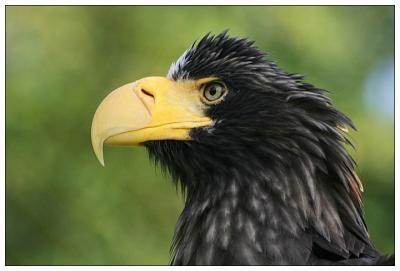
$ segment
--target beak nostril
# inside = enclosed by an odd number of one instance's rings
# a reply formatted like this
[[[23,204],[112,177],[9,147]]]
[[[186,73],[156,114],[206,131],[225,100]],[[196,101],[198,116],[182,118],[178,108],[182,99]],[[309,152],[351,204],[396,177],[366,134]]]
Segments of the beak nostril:
[[[153,99],[154,99],[154,95],[148,91],[142,88],[141,87],[141,92],[145,95],[151,97]]]

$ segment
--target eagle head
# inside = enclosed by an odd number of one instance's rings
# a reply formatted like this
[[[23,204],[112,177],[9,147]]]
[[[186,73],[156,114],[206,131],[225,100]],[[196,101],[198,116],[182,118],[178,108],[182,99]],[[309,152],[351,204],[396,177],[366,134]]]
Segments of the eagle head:
[[[97,108],[92,125],[92,143],[96,154],[103,165],[103,144],[120,145],[144,145],[152,158],[168,171],[186,193],[186,203],[176,229],[173,247],[173,264],[322,264],[366,257],[374,258],[377,254],[369,240],[363,217],[361,198],[362,186],[355,172],[355,163],[344,147],[349,142],[345,134],[348,128],[354,128],[351,120],[333,106],[325,91],[303,81],[303,76],[284,72],[248,39],[229,37],[226,32],[213,36],[208,34],[192,46],[172,65],[166,77],[147,77],[125,85],[110,93]]]

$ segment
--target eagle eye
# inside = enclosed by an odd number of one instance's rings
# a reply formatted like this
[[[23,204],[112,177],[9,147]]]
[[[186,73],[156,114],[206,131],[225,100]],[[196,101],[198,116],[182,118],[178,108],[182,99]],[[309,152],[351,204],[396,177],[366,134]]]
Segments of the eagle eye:
[[[228,90],[225,85],[221,82],[214,82],[216,81],[205,84],[203,88],[202,86],[201,92],[201,96],[203,101],[208,104],[215,104],[222,100],[228,91]]]

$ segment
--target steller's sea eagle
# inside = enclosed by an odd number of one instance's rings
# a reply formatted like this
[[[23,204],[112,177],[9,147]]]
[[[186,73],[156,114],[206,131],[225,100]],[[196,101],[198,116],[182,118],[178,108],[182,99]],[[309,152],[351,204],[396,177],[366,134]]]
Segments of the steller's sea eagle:
[[[355,163],[344,147],[350,143],[345,134],[348,128],[354,128],[350,119],[333,107],[324,90],[303,82],[303,75],[286,73],[273,62],[265,59],[266,54],[254,46],[247,38],[230,38],[226,32],[213,36],[208,34],[188,49],[171,67],[166,77],[147,77],[125,85],[110,93],[99,106],[94,116],[91,133],[94,151],[103,165],[103,144],[120,145],[144,145],[152,158],[170,173],[173,179],[185,192],[185,206],[176,227],[172,248],[172,264],[177,265],[394,265],[394,258],[381,255],[369,240],[361,199],[362,185],[355,171]]]

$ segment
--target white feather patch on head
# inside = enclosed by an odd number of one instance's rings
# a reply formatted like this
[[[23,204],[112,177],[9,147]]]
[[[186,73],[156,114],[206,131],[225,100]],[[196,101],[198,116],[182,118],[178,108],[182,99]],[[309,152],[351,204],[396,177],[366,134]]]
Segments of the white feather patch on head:
[[[187,63],[187,58],[186,60],[187,55],[192,48],[189,48],[181,55],[175,63],[172,63],[168,72],[167,78],[170,79],[172,79],[174,74],[178,73],[181,68]],[[181,73],[181,74],[179,77],[179,79],[183,79],[186,75],[186,71],[185,73]]]

